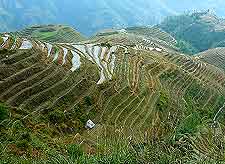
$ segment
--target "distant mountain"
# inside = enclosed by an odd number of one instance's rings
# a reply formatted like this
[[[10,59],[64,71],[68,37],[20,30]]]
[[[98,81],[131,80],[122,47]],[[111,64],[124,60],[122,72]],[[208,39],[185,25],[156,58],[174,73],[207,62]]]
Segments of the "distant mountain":
[[[181,15],[179,16],[171,16],[164,20],[158,27],[165,31],[169,33],[178,40],[178,45],[176,46],[180,47],[181,51],[185,52],[186,53],[192,54],[204,51],[209,49],[212,48],[218,47],[225,46],[224,41],[225,43],[225,19],[220,18],[208,11],[204,12],[199,12]]]
[[[108,28],[117,27],[148,25],[157,24],[167,16],[172,15],[176,15],[187,11],[211,9],[221,16],[222,16],[225,9],[224,1],[220,0],[208,0],[204,1],[182,0],[184,1],[174,0],[167,1],[159,0],[150,1],[142,0],[132,0],[134,1],[126,0],[113,0],[115,1],[107,0],[84,0],[77,2],[73,0],[67,0],[63,1],[59,0],[10,0],[0,0],[0,25],[1,23],[0,32],[17,30],[29,25],[44,24],[66,24],[78,28],[79,31],[87,35],[90,35],[100,30]]]

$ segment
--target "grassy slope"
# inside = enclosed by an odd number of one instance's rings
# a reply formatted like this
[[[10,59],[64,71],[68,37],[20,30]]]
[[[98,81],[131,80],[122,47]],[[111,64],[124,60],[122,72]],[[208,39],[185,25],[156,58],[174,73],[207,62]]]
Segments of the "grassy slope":
[[[126,28],[126,31],[129,33],[133,33],[138,35],[142,35],[146,37],[150,37],[157,38],[164,41],[169,43],[173,45],[177,44],[176,43],[176,40],[168,33],[165,32],[158,28],[153,26],[154,27],[134,27]]]
[[[74,42],[78,42],[82,41],[86,39],[83,35],[79,33],[72,28],[67,26],[59,25],[44,25],[40,26],[32,26],[24,29],[24,30],[15,33],[19,35],[19,36],[26,37],[36,39],[48,42],[70,43]]]
[[[210,49],[206,51],[196,54],[196,58],[200,58],[200,60],[201,60],[208,63],[216,66],[222,70],[224,71],[225,70],[224,59],[225,55],[224,57],[225,48],[223,47],[217,47],[219,48]]]
[[[99,78],[99,72],[96,65],[83,58],[81,68],[74,72],[70,72],[67,65],[60,66],[57,61],[53,63],[42,52],[33,50],[19,51],[0,50],[0,66],[0,98],[3,102],[12,107],[2,107],[3,114],[1,125],[1,134],[2,148],[1,157],[2,161],[9,161],[13,162],[22,156],[33,160],[45,160],[49,158],[53,164],[56,160],[89,160],[124,161],[128,158],[133,163],[150,161],[156,163],[165,162],[170,163],[178,160],[183,163],[193,160],[194,162],[205,159],[209,160],[223,160],[223,151],[216,142],[225,142],[221,137],[224,128],[222,121],[224,117],[221,113],[214,119],[224,102],[224,74],[218,68],[204,63],[199,60],[173,52],[161,51],[163,52],[140,50],[135,50],[132,46],[140,39],[121,36],[108,36],[87,41],[91,43],[100,42],[102,47],[120,43],[127,44],[126,48],[120,47],[116,52],[116,61],[114,70],[113,79],[100,85],[96,84]],[[88,131],[84,129],[85,122],[91,118],[97,125],[95,129]],[[76,152],[82,151],[88,154],[94,154],[94,156],[79,155],[78,159]],[[75,142],[81,146],[74,145],[70,147]],[[213,128],[212,125],[220,125]],[[122,149],[123,153],[118,153]]]
[[[131,27],[123,29],[119,29],[115,30],[114,29],[110,29],[98,32],[97,34],[90,38],[93,39],[98,39],[109,38],[114,38],[114,40],[116,40],[115,38],[121,39],[121,35],[128,38],[125,42],[129,40],[134,40],[129,42],[130,46],[131,44],[136,45],[134,44],[142,45],[146,45],[149,47],[154,47],[155,44],[157,44],[164,47],[165,48],[171,49],[176,51],[180,50],[175,46],[177,45],[177,41],[168,33],[155,26],[151,27]],[[146,40],[144,44],[143,41],[139,43],[138,40],[141,40],[144,39]]]

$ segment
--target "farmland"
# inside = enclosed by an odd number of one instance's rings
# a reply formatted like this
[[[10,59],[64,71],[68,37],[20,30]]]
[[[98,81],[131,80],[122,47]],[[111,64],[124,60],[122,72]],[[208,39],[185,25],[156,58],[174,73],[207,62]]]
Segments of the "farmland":
[[[200,156],[198,160],[208,159],[210,161],[223,159],[223,152],[217,142],[223,143],[223,109],[225,101],[225,76],[222,64],[222,54],[214,53],[210,57],[202,55],[190,56],[182,54],[174,47],[175,41],[171,36],[161,32],[159,36],[156,28],[148,36],[135,34],[135,32],[115,33],[108,35],[96,36],[83,41],[62,43],[56,42],[49,42],[42,39],[23,37],[11,33],[1,35],[0,66],[0,99],[3,105],[2,110],[8,109],[8,114],[2,114],[1,130],[5,132],[1,136],[3,150],[1,154],[5,155],[3,161],[11,160],[11,157],[4,154],[22,155],[31,160],[35,155],[39,158],[46,158],[48,149],[65,154],[66,149],[56,146],[75,144],[79,145],[85,154],[99,154],[104,155],[110,152],[124,151],[125,157],[127,150],[130,161],[133,152],[140,162],[155,161],[159,158],[156,152],[161,151],[164,155],[166,162],[174,162],[175,158],[182,162],[188,162],[195,155]],[[90,119],[96,124],[94,129],[85,129],[85,122]],[[12,136],[12,131],[19,135],[29,133],[30,135],[22,135],[21,143]],[[172,151],[176,152],[171,156],[167,155]],[[63,158],[57,157],[58,160],[67,160]],[[6,139],[10,134],[11,140]],[[19,122],[18,128],[14,125]],[[39,145],[33,143],[39,141]],[[82,160],[77,158],[73,160]]]

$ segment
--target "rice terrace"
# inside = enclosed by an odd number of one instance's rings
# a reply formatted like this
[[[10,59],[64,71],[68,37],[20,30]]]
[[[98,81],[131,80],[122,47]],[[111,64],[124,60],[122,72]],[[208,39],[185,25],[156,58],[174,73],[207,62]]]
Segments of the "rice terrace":
[[[70,27],[61,25],[41,25],[29,27],[21,31],[1,33],[0,38],[0,146],[0,163],[151,163],[224,163],[225,159],[224,152],[225,140],[224,136],[225,80],[225,47],[212,47],[205,51],[197,52],[191,55],[186,53],[179,38],[158,26],[144,27],[133,27],[101,31],[90,37],[85,37]],[[201,19],[210,13],[199,13]],[[189,14],[188,17],[194,17],[194,14]],[[224,43],[219,39],[220,44]]]

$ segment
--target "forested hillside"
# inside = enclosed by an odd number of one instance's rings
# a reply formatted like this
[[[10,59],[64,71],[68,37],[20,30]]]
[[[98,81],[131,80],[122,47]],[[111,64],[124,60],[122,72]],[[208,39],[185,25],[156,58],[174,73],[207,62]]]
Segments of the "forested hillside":
[[[225,43],[224,37],[225,39],[225,20],[211,13],[210,14],[210,10],[205,12],[199,12],[181,15],[177,16],[173,16],[169,17],[162,22],[162,23],[157,26],[158,27],[172,35],[174,37],[175,37],[178,42],[176,46],[181,48],[179,49],[185,53],[193,54],[207,50],[211,48],[221,47],[225,46],[224,41]]]

